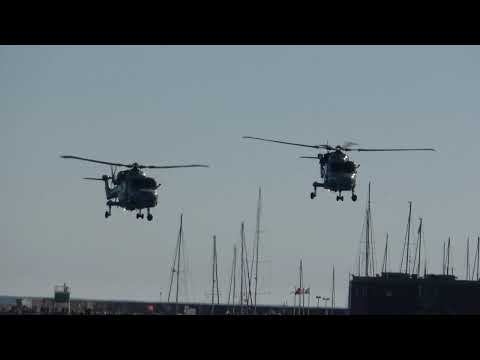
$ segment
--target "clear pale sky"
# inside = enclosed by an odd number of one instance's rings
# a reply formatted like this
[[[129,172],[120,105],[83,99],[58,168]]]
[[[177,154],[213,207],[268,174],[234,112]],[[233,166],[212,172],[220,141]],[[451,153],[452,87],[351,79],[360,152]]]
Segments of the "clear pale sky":
[[[479,233],[478,216],[480,170],[478,166],[480,118],[480,50],[478,46],[0,46],[0,159],[2,163],[0,225],[0,295],[53,296],[53,286],[65,282],[72,287],[72,297],[143,300],[166,300],[180,214],[184,214],[185,245],[188,258],[189,301],[207,301],[211,286],[212,236],[217,235],[221,300],[226,302],[234,243],[239,243],[240,221],[245,221],[250,255],[253,241],[258,187],[262,187],[263,201],[259,303],[292,303],[290,292],[298,281],[298,263],[303,258],[305,282],[314,295],[330,296],[332,266],[336,266],[336,306],[347,306],[349,272],[354,272],[364,217],[368,184],[372,180],[373,218],[377,268],[381,265],[386,232],[390,232],[390,271],[398,271],[407,221],[409,199],[413,201],[414,230],[418,225],[418,217],[423,217],[429,272],[440,273],[443,242],[451,235],[454,274],[465,277],[466,238],[470,236],[472,249]],[[81,180],[85,176],[99,176],[109,172],[108,166],[61,159],[59,154],[69,154],[109,161],[154,164],[208,163],[209,169],[152,170],[147,173],[162,183],[153,222],[135,219],[135,213],[114,208],[112,217],[104,219],[105,199],[103,184]],[[274,138],[309,144],[355,142],[364,147],[435,147],[437,153],[351,153],[354,160],[360,163],[355,204],[346,193],[344,202],[335,202],[335,194],[319,190],[316,200],[309,199],[312,183],[319,178],[318,163],[297,157],[317,153],[306,149],[241,139],[243,135]]]

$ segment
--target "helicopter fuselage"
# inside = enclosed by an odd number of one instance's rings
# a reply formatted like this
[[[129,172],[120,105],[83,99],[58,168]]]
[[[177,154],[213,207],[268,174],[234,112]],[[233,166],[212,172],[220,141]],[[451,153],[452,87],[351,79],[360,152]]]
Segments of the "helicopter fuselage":
[[[323,187],[328,190],[335,192],[344,191],[350,191],[354,189],[356,185],[356,173],[337,173],[339,172],[327,176],[324,182]]]
[[[121,171],[114,180],[112,178],[113,187],[109,187],[108,180],[105,180],[105,188],[108,206],[117,206],[130,211],[137,210],[148,209],[156,206],[158,202],[158,195],[157,190],[158,186],[154,178],[148,177],[141,171],[137,169],[133,169],[131,170]],[[118,201],[111,201],[111,199],[115,199]]]
[[[338,149],[333,152],[328,152],[324,154],[319,154],[318,158],[320,162],[320,177],[324,179],[323,183],[317,182],[313,182],[314,192],[309,196],[313,199],[316,195],[316,188],[320,187],[333,192],[338,192],[337,200],[343,200],[342,191],[352,191],[352,200],[356,201],[357,197],[355,193],[357,170],[359,166],[349,159],[347,155]]]
[[[357,166],[354,162],[350,160],[348,156],[337,149],[335,152],[324,154],[322,159],[320,160],[321,172],[321,176],[324,180],[322,187],[328,190],[336,192],[343,191],[354,191],[356,184]]]

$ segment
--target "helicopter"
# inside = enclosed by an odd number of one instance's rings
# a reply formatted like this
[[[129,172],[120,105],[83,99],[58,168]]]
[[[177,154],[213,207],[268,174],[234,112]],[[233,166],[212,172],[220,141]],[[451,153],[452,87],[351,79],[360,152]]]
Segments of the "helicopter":
[[[143,209],[147,208],[147,220],[151,221],[154,216],[150,213],[150,209],[156,206],[158,197],[157,189],[162,185],[153,178],[147,177],[143,169],[164,169],[194,167],[210,167],[207,165],[202,165],[198,164],[186,165],[158,166],[150,165],[142,165],[135,162],[131,164],[115,163],[68,155],[61,155],[61,158],[68,159],[74,159],[96,163],[110,165],[111,171],[111,176],[104,175],[100,178],[86,177],[85,180],[95,180],[104,182],[108,209],[105,213],[105,218],[111,217],[111,209],[113,205],[130,211],[139,210],[135,217],[144,219]],[[116,173],[116,167],[124,167],[128,169]],[[112,187],[108,184],[111,179]]]
[[[357,151],[361,152],[372,151],[437,151],[432,148],[351,148],[357,143],[351,142],[347,142],[342,145],[331,146],[327,144],[313,145],[303,144],[246,136],[242,138],[259,140],[297,146],[326,150],[326,153],[320,153],[315,156],[300,156],[303,158],[319,160],[320,168],[320,177],[325,180],[321,183],[316,181],[313,184],[314,191],[310,193],[310,198],[313,199],[316,197],[318,187],[334,192],[339,192],[335,200],[345,200],[341,191],[352,191],[351,199],[355,202],[357,198],[355,191],[357,172],[360,165],[350,159],[346,152]]]

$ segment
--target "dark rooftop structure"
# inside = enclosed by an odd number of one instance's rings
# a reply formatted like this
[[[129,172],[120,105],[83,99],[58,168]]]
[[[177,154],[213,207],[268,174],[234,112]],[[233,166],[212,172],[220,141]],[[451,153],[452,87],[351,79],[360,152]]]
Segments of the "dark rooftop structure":
[[[454,275],[440,275],[428,274],[422,277],[413,274],[384,272],[380,275],[372,276],[353,276],[349,284],[349,307],[351,315],[362,314],[480,314],[480,281],[470,280],[458,280]]]

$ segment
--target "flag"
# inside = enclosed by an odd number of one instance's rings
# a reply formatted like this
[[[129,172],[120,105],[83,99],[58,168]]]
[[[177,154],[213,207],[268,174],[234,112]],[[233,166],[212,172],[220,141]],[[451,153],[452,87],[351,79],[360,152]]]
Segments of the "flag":
[[[304,294],[304,290],[306,289],[302,288],[297,288],[295,291],[295,295],[299,295]]]
[[[304,290],[304,294],[310,294],[310,288],[308,288]]]

